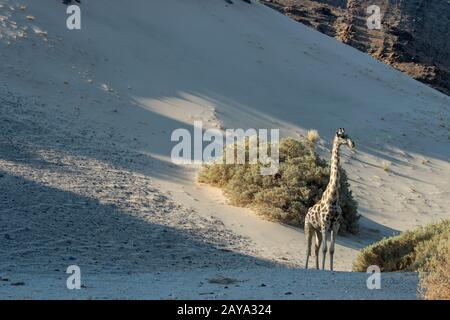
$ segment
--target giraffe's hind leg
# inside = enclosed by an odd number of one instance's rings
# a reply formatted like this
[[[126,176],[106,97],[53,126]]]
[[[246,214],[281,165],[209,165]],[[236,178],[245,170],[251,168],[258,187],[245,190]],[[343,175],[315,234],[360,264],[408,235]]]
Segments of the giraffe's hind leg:
[[[320,231],[316,230],[315,233],[315,253],[316,269],[319,269],[319,254],[322,241],[322,235]]]
[[[338,230],[339,230],[339,223],[336,223],[332,225],[331,235],[330,244],[330,270],[333,271],[333,264],[335,243]]]
[[[311,251],[312,239],[314,231],[312,227],[309,222],[306,221],[305,224],[304,228],[306,243],[307,248],[306,255],[306,260],[305,269],[308,269],[309,258],[311,254]]]

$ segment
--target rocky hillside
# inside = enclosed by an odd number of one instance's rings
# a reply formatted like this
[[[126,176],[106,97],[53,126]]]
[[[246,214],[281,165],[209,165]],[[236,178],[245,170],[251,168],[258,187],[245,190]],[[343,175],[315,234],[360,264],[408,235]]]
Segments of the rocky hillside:
[[[264,3],[297,21],[312,27],[322,32],[371,55],[418,80],[431,86],[449,95],[450,91],[450,30],[450,0],[379,0],[375,2],[367,0],[260,0]],[[365,24],[369,15],[366,11],[368,6],[376,4],[381,8],[382,20],[382,30],[369,30]]]

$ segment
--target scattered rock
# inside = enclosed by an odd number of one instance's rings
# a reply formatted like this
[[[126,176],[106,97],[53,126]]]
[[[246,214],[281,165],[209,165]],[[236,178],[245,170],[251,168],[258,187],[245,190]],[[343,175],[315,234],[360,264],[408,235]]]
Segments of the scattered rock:
[[[209,283],[216,284],[223,284],[227,285],[232,284],[239,282],[241,282],[239,280],[230,278],[223,276],[218,276],[216,277],[215,277],[207,279]]]

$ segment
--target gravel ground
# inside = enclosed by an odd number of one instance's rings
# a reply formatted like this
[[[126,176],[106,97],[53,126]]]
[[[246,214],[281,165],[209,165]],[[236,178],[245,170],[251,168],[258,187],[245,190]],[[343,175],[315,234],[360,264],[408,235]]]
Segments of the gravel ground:
[[[405,273],[387,273],[381,275],[381,289],[369,290],[366,285],[368,275],[364,273],[338,272],[333,273],[320,271],[283,268],[258,268],[248,267],[239,269],[227,270],[213,270],[209,269],[183,272],[163,272],[125,275],[117,274],[91,274],[81,275],[82,286],[81,290],[67,290],[66,285],[67,274],[62,273],[42,274],[38,277],[28,274],[16,274],[8,281],[0,281],[0,296],[6,299],[23,298],[40,299],[192,299],[305,299],[309,300],[326,299],[417,299],[416,291],[418,279],[417,274]],[[11,287],[12,282],[17,285]]]

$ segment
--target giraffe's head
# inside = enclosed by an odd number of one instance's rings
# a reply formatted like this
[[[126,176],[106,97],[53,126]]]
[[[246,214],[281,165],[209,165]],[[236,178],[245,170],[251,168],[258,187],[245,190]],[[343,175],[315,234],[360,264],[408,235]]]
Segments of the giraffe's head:
[[[336,138],[340,146],[341,145],[346,145],[350,148],[352,149],[356,146],[355,145],[353,141],[346,133],[344,128],[339,128],[339,129],[336,133]]]

